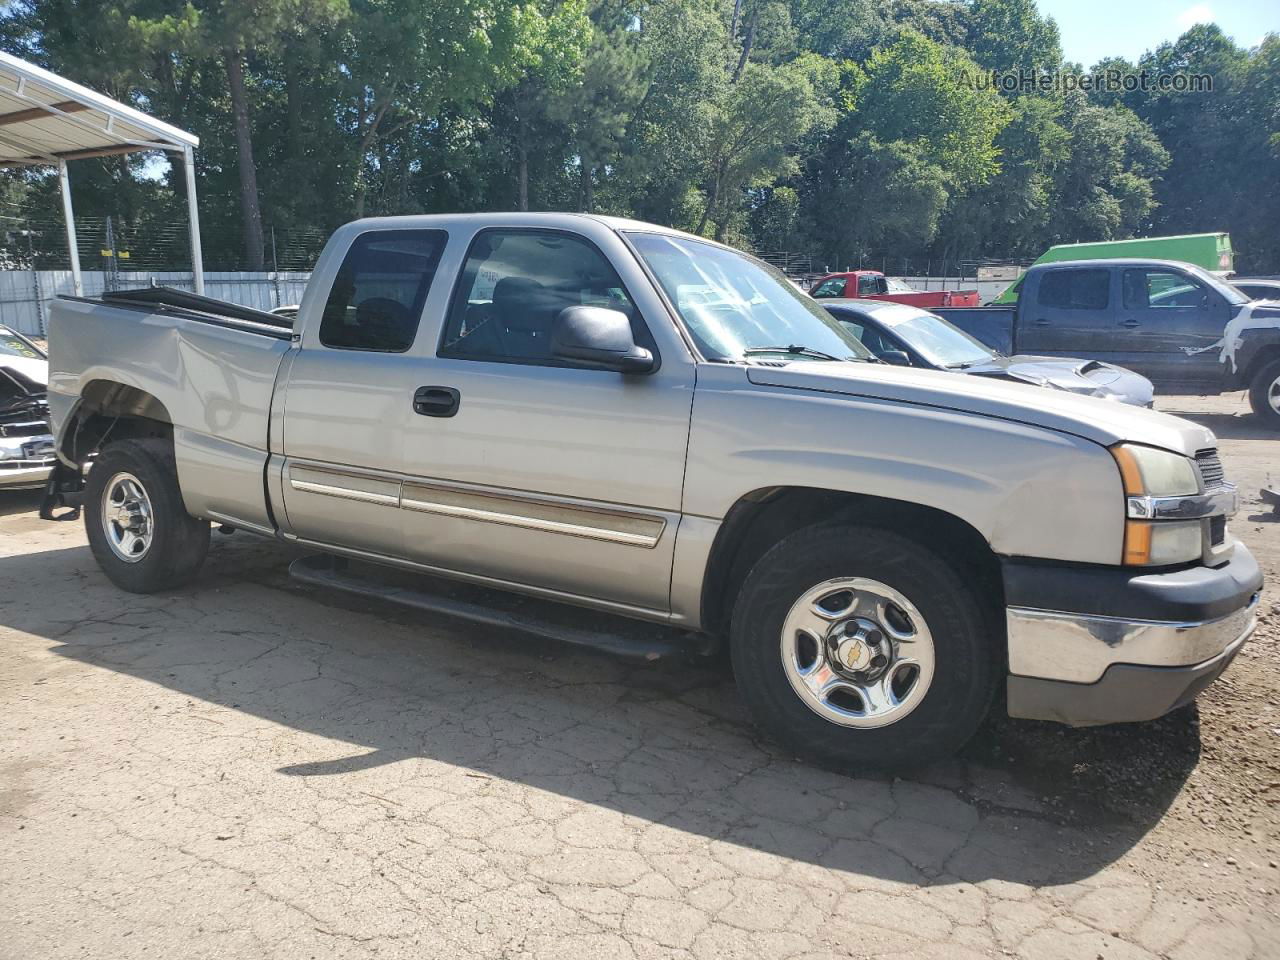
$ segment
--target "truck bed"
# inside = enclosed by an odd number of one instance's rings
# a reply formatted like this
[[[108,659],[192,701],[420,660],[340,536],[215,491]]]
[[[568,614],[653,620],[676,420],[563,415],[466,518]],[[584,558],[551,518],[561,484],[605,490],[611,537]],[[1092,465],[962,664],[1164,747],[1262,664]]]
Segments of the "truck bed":
[[[189,512],[215,519],[227,514],[271,529],[272,522],[265,498],[263,473],[268,455],[271,406],[281,360],[292,346],[293,332],[268,314],[175,290],[120,291],[100,298],[61,297],[52,304],[49,328],[49,408],[56,431],[79,399],[92,405],[105,384],[122,384],[155,398],[160,407],[153,415],[172,424],[175,455]]]
[[[953,324],[990,347],[1006,355],[1011,355],[1015,352],[1014,343],[1014,330],[1016,306],[989,307],[946,307],[932,308],[931,312]]]

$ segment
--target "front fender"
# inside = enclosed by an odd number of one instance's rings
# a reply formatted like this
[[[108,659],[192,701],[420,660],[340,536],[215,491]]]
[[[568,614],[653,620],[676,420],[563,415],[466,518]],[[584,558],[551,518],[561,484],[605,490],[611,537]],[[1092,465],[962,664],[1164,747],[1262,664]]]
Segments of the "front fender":
[[[1124,501],[1119,473],[1109,452],[1096,442],[1050,429],[981,415],[901,402],[746,384],[739,371],[729,367],[700,376],[694,404],[683,513],[721,521],[739,498],[754,490],[776,486],[806,487],[874,496],[930,507],[957,517],[978,531],[997,554],[1087,563],[1120,564],[1123,555]]]

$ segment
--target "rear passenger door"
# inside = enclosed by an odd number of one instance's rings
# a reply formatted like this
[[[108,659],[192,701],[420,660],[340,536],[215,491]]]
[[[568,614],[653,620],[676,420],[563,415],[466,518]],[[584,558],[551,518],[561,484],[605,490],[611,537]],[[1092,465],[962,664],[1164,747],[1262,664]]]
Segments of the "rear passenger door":
[[[1112,354],[1121,347],[1121,337],[1115,323],[1112,271],[1108,268],[1064,266],[1043,270],[1030,290],[1024,290],[1020,297],[1017,315],[1018,333],[1016,340],[1018,353],[1110,359],[1103,354]]]
[[[393,556],[403,553],[402,524],[398,513],[404,434],[420,372],[409,351],[416,339],[426,300],[435,287],[437,268],[449,237],[443,230],[377,229],[357,232],[344,250],[338,242],[324,256],[341,257],[331,289],[308,291],[301,308],[302,341],[290,364],[283,399],[283,436],[273,439],[273,451],[285,455],[280,484],[285,516],[276,518],[287,531],[303,539]],[[314,275],[326,276],[327,265],[321,262]]]

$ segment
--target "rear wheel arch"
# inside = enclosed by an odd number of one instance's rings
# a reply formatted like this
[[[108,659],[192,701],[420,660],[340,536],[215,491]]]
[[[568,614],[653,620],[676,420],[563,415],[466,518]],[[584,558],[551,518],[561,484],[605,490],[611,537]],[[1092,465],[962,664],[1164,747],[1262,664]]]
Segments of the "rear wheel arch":
[[[843,523],[885,529],[914,541],[931,550],[955,567],[991,614],[1000,614],[1003,607],[1003,587],[999,561],[984,535],[960,517],[932,507],[888,498],[819,488],[797,487],[775,487],[758,489],[741,497],[729,510],[715,537],[703,582],[701,611],[704,630],[722,636],[727,631],[738,590],[757,561],[785,536],[801,528],[826,524]]]
[[[173,420],[165,405],[151,393],[132,386],[114,381],[99,379],[85,384],[79,401],[61,432],[59,452],[69,461],[79,465],[108,442],[127,439],[161,439],[172,445]]]

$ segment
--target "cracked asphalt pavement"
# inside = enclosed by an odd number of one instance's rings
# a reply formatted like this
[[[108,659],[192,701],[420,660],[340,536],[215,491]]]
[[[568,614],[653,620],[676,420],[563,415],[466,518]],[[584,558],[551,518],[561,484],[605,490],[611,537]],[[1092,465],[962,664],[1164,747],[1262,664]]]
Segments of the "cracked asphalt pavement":
[[[899,777],[824,771],[784,755],[746,723],[724,661],[635,663],[502,631],[326,594],[287,579],[287,550],[241,535],[217,538],[201,580],[179,592],[140,598],[113,589],[91,560],[81,525],[40,523],[34,495],[5,495],[0,510],[0,957],[365,958],[804,958],[891,957],[1156,958],[1280,958],[1280,692],[1279,525],[1256,497],[1269,469],[1280,472],[1280,441],[1243,417],[1240,396],[1163,401],[1218,431],[1227,468],[1246,498],[1233,530],[1256,550],[1269,576],[1261,631],[1221,681],[1194,707],[1152,724],[1084,730],[995,718],[959,758]]]

